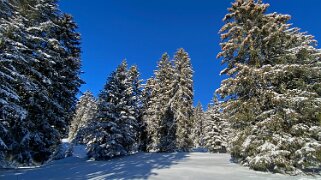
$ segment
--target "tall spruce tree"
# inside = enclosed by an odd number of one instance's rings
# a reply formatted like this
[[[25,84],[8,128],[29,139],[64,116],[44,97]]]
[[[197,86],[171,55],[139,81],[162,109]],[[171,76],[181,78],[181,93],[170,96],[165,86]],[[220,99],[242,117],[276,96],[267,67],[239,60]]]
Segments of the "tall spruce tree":
[[[320,112],[321,106],[320,95],[321,75],[320,50],[316,48],[316,42],[313,37],[304,33],[300,33],[298,28],[292,28],[287,22],[291,16],[274,13],[268,15],[266,11],[269,5],[264,3],[260,0],[236,0],[225,17],[226,24],[221,28],[222,38],[222,52],[217,56],[223,58],[223,63],[227,63],[227,68],[221,73],[229,75],[229,79],[223,81],[221,87],[217,92],[224,98],[228,100],[224,107],[224,114],[230,119],[232,127],[236,132],[231,142],[231,153],[234,158],[243,164],[247,165],[256,170],[296,174],[301,171],[312,172],[321,165],[321,144],[320,140],[321,123]]]
[[[194,93],[193,92],[193,72],[190,59],[188,53],[183,49],[179,49],[176,53],[174,59],[175,66],[175,70],[174,74],[175,80],[174,92],[175,94],[172,101],[172,105],[174,110],[174,116],[177,128],[176,131],[176,145],[178,150],[185,151],[189,151],[193,146],[193,142],[191,138],[192,127],[193,125],[192,121],[193,109],[192,111]]]
[[[219,153],[226,153],[228,148],[228,143],[229,127],[228,123],[223,117],[221,111],[221,106],[216,96],[214,96],[213,102],[214,103],[209,105],[207,111],[206,111],[204,116],[205,120],[204,127],[205,125],[204,132],[204,146],[210,151],[208,152]]]
[[[137,124],[136,129],[136,136],[137,134],[135,141],[136,141],[138,150],[146,150],[145,146],[146,130],[146,125],[143,120],[143,102],[142,81],[140,78],[140,74],[137,66],[131,66],[129,70],[129,79],[131,83],[132,93],[132,101],[131,103],[133,107],[134,113],[133,111],[133,116],[136,117]]]
[[[76,32],[77,26],[73,19],[71,15],[66,14],[62,14],[61,16],[55,23],[58,28],[54,31],[54,36],[56,36],[57,41],[49,40],[51,48],[58,53],[61,59],[56,63],[54,67],[58,73],[54,75],[58,78],[54,88],[55,97],[63,109],[62,119],[65,123],[64,127],[65,126],[70,124],[70,120],[74,112],[77,100],[76,95],[79,91],[80,85],[84,83],[80,78],[81,71],[80,70],[81,66],[80,55],[81,51],[80,46],[80,33]],[[66,133],[67,128],[63,127],[61,131],[62,135]],[[56,90],[59,89],[59,91]]]
[[[145,141],[146,147],[145,147],[147,152],[153,152],[158,151],[160,142],[160,138],[158,129],[160,124],[157,118],[155,117],[159,117],[159,104],[156,103],[159,89],[159,87],[156,83],[156,81],[154,77],[149,79],[148,79],[143,91],[143,121],[145,124],[145,129],[146,137]]]
[[[199,102],[195,108],[193,110],[193,133],[194,147],[198,148],[200,147],[204,147],[204,139],[205,131],[204,131],[205,126],[204,113],[203,108],[201,103]]]
[[[153,141],[155,142],[159,142],[158,136],[153,136],[154,134],[152,133],[157,132],[155,128],[157,128],[156,124],[153,121],[153,120],[155,113],[154,108],[155,110],[155,103],[154,103],[156,99],[155,97],[156,95],[154,85],[155,87],[155,80],[153,76],[152,78],[148,79],[145,84],[142,85],[143,88],[141,94],[142,92],[142,106],[141,111],[140,138],[139,136],[140,145],[139,150],[146,152],[151,151],[155,151],[156,146],[152,145],[152,138],[154,138]]]
[[[149,91],[149,96],[148,100],[145,104],[146,114],[144,119],[147,124],[147,129],[148,135],[150,139],[148,147],[148,151],[162,151],[160,152],[174,151],[176,148],[175,141],[176,137],[176,125],[174,121],[174,118],[171,105],[171,101],[174,93],[173,85],[174,81],[173,77],[174,71],[172,63],[169,59],[168,53],[164,53],[158,64],[158,70],[155,71],[155,78],[148,81],[146,89]]]
[[[158,132],[160,137],[160,144],[159,151],[164,152],[168,152],[176,150],[176,142],[175,144],[176,136],[176,125],[173,110],[171,106],[172,104],[172,98],[174,94],[174,70],[172,62],[170,61],[167,53],[164,53],[158,65],[158,69],[159,70],[155,71],[156,83],[158,83],[159,89],[158,93],[160,93],[156,96],[157,100],[156,103],[158,104],[159,112],[159,116],[157,117],[159,122]]]
[[[34,1],[31,9],[35,15],[26,12],[26,18],[31,19],[30,26],[27,30],[30,35],[29,37],[28,44],[33,53],[31,56],[32,60],[31,65],[39,74],[34,73],[29,77],[34,79],[38,89],[34,92],[30,92],[25,100],[26,108],[30,109],[27,119],[33,122],[34,134],[30,145],[34,155],[34,160],[42,162],[50,157],[53,148],[60,143],[60,139],[65,135],[70,118],[76,103],[75,96],[81,83],[79,76],[80,63],[79,34],[74,32],[76,27],[71,18],[65,15],[62,15],[55,0],[47,1]]]
[[[7,101],[2,112],[2,116],[4,117],[6,124],[6,134],[10,135],[10,142],[7,142],[7,150],[6,159],[9,163],[14,165],[23,164],[27,165],[32,163],[32,156],[30,144],[34,129],[32,128],[32,124],[27,117],[30,115],[30,109],[25,106],[24,98],[28,96],[28,92],[35,92],[37,85],[30,77],[31,73],[41,74],[30,65],[33,60],[31,54],[33,53],[32,49],[28,46],[30,34],[28,32],[28,28],[31,24],[29,19],[22,15],[24,10],[22,7],[24,3],[25,6],[27,2],[13,1],[2,1],[1,4],[4,4],[11,9],[2,20],[1,27],[2,40],[4,47],[1,52],[1,57],[3,65],[1,69],[1,75],[6,74],[10,70],[17,71],[12,73],[13,77],[9,79],[7,75],[3,80],[3,84],[6,88],[1,100],[3,102]],[[12,108],[12,102],[18,102],[17,107]],[[11,87],[6,86],[6,84],[11,84]]]
[[[69,131],[69,135],[68,137],[70,141],[74,141],[75,139],[75,143],[82,143],[84,134],[83,130],[93,119],[96,114],[97,110],[97,103],[92,93],[88,91],[86,91],[83,96],[81,96],[79,101],[77,105],[75,113],[73,117]]]
[[[5,49],[1,49],[1,56],[5,65],[1,72],[7,73],[9,69],[17,71],[11,79],[7,76],[3,84],[11,84],[11,98],[7,92],[4,98],[7,102],[14,103],[18,102],[16,109],[21,108],[19,111],[24,115],[19,117],[14,113],[8,113],[8,103],[5,107],[4,116],[13,115],[14,119],[11,121],[9,130],[12,141],[7,151],[9,153],[7,156],[10,162],[16,162],[22,164],[29,164],[46,161],[50,156],[57,144],[60,143],[60,139],[67,129],[69,113],[73,110],[75,103],[75,96],[81,83],[79,76],[79,70],[80,66],[79,55],[72,54],[71,45],[78,49],[79,36],[73,40],[61,38],[61,30],[64,26],[58,23],[63,17],[57,6],[57,1],[52,1],[23,0],[21,1],[1,1],[1,5],[5,7],[2,12],[7,9],[12,11],[7,13],[9,18],[3,18],[2,20],[7,22],[2,24],[1,33]],[[69,35],[76,30],[72,26],[68,26]],[[66,70],[73,74],[73,79],[65,74]],[[12,96],[14,91],[16,94],[15,98]],[[68,61],[73,61],[73,63],[68,64]],[[73,59],[67,57],[73,56]]]
[[[19,43],[18,39],[22,37],[23,25],[20,23],[21,17],[14,13],[13,5],[6,1],[1,1],[0,4],[0,77],[0,167],[7,167],[11,166],[12,162],[18,159],[22,161],[22,156],[21,151],[17,152],[19,148],[27,143],[23,139],[28,132],[26,128],[25,119],[27,112],[21,104],[21,98],[19,95],[19,91],[28,90],[25,88],[30,88],[31,86],[25,76],[16,69],[18,63],[25,64],[23,56],[23,51],[25,48],[23,44]]]
[[[137,79],[132,77],[127,69],[127,64],[125,60],[117,69],[109,78],[104,88],[99,95],[98,104],[98,109],[95,121],[88,125],[91,131],[85,138],[88,143],[88,156],[97,160],[113,158],[114,157],[127,155],[137,151],[137,142],[136,142],[138,122],[137,121],[138,115],[135,108],[136,98],[133,92],[133,79]]]
[[[147,150],[154,152],[168,152],[177,150],[182,151],[187,151],[191,149],[193,145],[191,138],[192,128],[193,124],[192,119],[193,112],[192,108],[193,98],[193,83],[192,76],[193,72],[191,66],[190,60],[187,53],[183,49],[179,49],[175,55],[174,62],[170,61],[167,53],[164,53],[158,64],[157,69],[155,72],[155,77],[150,79],[147,83],[145,92],[144,113],[144,120],[147,126],[148,142]]]

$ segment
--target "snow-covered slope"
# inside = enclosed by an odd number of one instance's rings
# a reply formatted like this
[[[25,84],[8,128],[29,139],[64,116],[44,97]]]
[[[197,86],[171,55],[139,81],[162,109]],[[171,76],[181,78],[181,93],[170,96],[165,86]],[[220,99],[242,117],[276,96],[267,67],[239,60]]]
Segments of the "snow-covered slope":
[[[321,179],[321,177],[315,177],[301,176],[293,177],[276,174],[264,173],[252,171],[247,168],[230,162],[230,156],[227,154],[215,154],[194,152],[192,153],[170,153],[166,154],[158,153],[142,153],[127,157],[106,161],[88,161],[84,158],[74,157],[67,158],[62,160],[53,162],[43,167],[34,169],[0,170],[0,180],[19,179],[33,180],[42,179],[90,179],[94,180],[105,179],[168,179],[179,180],[190,179],[233,180],[251,179],[256,180],[264,180],[269,179],[273,180],[282,179],[296,180],[315,179]]]

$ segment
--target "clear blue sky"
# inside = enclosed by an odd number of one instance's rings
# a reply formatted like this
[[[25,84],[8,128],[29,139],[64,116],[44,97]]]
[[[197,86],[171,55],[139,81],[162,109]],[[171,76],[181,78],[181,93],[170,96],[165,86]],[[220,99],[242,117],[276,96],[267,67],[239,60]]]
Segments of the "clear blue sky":
[[[222,19],[227,12],[227,9],[234,0],[89,0],[60,0],[60,7],[63,11],[72,14],[79,26],[79,30],[82,35],[82,52],[83,69],[84,73],[82,77],[87,83],[81,87],[81,91],[91,90],[96,96],[103,86],[107,77],[125,57],[130,65],[138,65],[141,73],[141,77],[145,80],[151,77],[156,67],[157,62],[163,53],[167,52],[172,56],[178,48],[182,47],[190,54],[194,70],[195,102],[201,101],[204,107],[209,103],[212,98],[214,92],[219,86],[222,79],[219,74],[222,68],[220,61],[216,59],[216,55],[220,50],[219,45],[220,41],[218,31],[223,24]],[[284,13],[292,15],[292,23],[303,30],[315,36],[317,40],[321,42],[321,0],[316,0],[264,0],[271,5],[269,11]]]

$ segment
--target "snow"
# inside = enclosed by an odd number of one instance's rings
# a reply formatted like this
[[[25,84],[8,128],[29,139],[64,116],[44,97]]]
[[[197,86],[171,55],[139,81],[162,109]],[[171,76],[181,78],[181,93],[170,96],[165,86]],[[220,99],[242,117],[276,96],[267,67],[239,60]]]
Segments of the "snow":
[[[266,151],[273,150],[274,151],[276,147],[275,146],[274,144],[267,142],[266,142],[261,146],[259,147],[261,151]]]
[[[69,139],[65,138],[67,139],[62,139],[61,142],[64,143],[69,143]]]
[[[86,158],[87,156],[86,146],[84,145],[77,145],[73,147],[73,152],[72,150],[73,154],[72,152],[72,157],[82,158]]]
[[[249,147],[250,143],[251,145],[252,140],[252,136],[248,136],[242,145],[242,146],[244,149],[248,147]]]
[[[284,175],[259,172],[254,171],[231,162],[229,154],[215,154],[196,152],[191,153],[141,153],[127,157],[119,158],[107,161],[89,161],[84,158],[76,157],[72,157],[57,161],[52,162],[44,166],[39,168],[4,170],[0,170],[0,179],[4,180],[15,179],[30,179],[34,180],[41,179],[90,179],[94,180],[105,179],[153,179],[157,180],[166,179],[196,179],[237,180],[248,179],[259,180],[268,179],[275,180],[282,179],[297,180],[320,179],[321,177],[297,176],[288,176]]]
[[[69,142],[69,139],[62,139],[61,149],[60,147],[59,152],[58,154],[57,154],[55,159],[57,160],[68,156],[79,158],[83,158],[81,159],[87,158],[87,156],[86,145],[76,145]]]

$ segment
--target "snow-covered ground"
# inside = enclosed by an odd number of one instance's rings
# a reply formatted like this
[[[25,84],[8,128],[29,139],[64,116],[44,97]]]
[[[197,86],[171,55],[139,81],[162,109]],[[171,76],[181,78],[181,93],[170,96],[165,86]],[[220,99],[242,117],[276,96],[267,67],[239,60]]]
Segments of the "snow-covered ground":
[[[166,154],[160,153],[140,153],[132,156],[106,161],[88,161],[84,158],[76,157],[72,157],[50,163],[40,168],[28,169],[6,170],[0,170],[0,180],[15,179],[26,179],[35,180],[39,179],[43,180],[58,179],[90,179],[94,180],[107,179],[157,179],[180,180],[191,179],[232,180],[240,180],[244,179],[263,180],[269,179],[273,180],[280,179],[298,180],[313,179],[321,179],[321,177],[315,177],[301,176],[293,177],[276,174],[264,173],[252,171],[247,168],[230,162],[230,156],[227,154],[215,154],[195,152],[191,153],[170,153]]]

